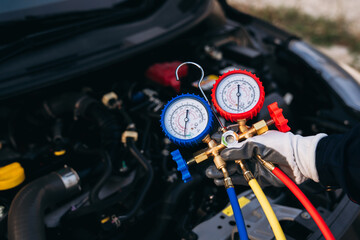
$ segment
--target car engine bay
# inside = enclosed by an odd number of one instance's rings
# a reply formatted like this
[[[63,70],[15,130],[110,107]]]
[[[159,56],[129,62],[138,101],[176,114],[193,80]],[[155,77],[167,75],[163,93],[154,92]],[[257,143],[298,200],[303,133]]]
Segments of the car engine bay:
[[[169,141],[160,127],[160,117],[165,104],[177,95],[183,93],[201,95],[197,85],[200,76],[197,68],[189,65],[180,70],[181,81],[176,81],[175,70],[180,63],[187,61],[196,62],[204,68],[205,76],[202,87],[209,98],[216,77],[234,69],[245,69],[260,78],[266,92],[264,107],[251,123],[270,117],[265,106],[277,101],[294,134],[309,135],[320,133],[333,134],[346,132],[360,120],[360,112],[348,106],[316,69],[312,68],[288,47],[292,44],[302,44],[300,39],[294,38],[283,41],[260,28],[227,19],[218,5],[207,19],[178,37],[105,67],[91,71],[64,82],[46,86],[30,92],[3,98],[0,105],[0,171],[4,177],[7,173],[4,167],[15,162],[21,165],[24,180],[10,188],[3,187],[0,192],[0,239],[44,239],[95,239],[238,239],[233,215],[225,213],[229,202],[224,189],[215,185],[204,173],[210,162],[199,164],[190,169],[193,179],[188,183],[183,183],[170,154],[179,147]],[[350,225],[360,212],[360,208],[349,200],[341,189],[331,189],[309,180],[299,186],[327,222],[337,237],[343,236],[348,229],[340,226]],[[267,186],[263,190],[269,199],[288,239],[321,239],[321,234],[307,212],[286,188]],[[242,209],[250,239],[273,239],[272,232],[254,195],[248,186],[235,186],[236,192],[247,200]],[[184,156],[188,157],[204,148],[205,144],[181,149]],[[59,178],[69,187],[65,189],[59,186]],[[219,131],[218,126],[213,128],[211,133],[216,135]],[[221,119],[226,126],[232,124]]]

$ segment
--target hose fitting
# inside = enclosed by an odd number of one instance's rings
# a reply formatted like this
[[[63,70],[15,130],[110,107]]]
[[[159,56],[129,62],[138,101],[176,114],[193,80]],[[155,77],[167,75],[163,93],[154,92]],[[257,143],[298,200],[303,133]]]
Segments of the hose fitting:
[[[71,168],[67,167],[61,169],[56,172],[59,176],[63,183],[66,189],[70,192],[76,190],[81,190],[80,183],[79,185],[80,179],[80,178],[75,170]]]
[[[263,160],[260,155],[256,155],[257,158],[262,165],[266,168],[272,172],[275,168],[274,164],[270,162]]]
[[[231,188],[235,187],[234,186],[232,182],[232,180],[229,175],[228,171],[226,170],[225,166],[221,168],[221,170],[224,176],[224,185],[226,189],[233,187]]]
[[[236,160],[235,163],[239,164],[242,170],[243,174],[244,177],[247,182],[248,182],[253,179],[254,179],[254,175],[252,173],[248,168],[246,162],[245,164],[244,160]]]

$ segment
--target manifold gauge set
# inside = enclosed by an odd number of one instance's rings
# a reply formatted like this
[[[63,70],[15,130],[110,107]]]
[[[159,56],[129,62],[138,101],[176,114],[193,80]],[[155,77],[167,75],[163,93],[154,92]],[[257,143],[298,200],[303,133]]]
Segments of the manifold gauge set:
[[[199,164],[207,160],[211,159],[218,170],[222,172],[224,184],[229,198],[231,207],[238,231],[241,240],[249,238],[246,228],[246,220],[242,215],[239,203],[232,180],[226,168],[226,163],[221,156],[221,151],[233,144],[264,133],[268,131],[268,126],[275,125],[279,131],[286,132],[290,130],[287,119],[283,116],[282,111],[275,102],[267,106],[271,119],[259,121],[247,127],[247,120],[252,119],[258,114],[263,106],[265,97],[264,87],[258,77],[245,70],[233,70],[224,74],[217,79],[211,91],[211,104],[201,87],[201,83],[204,77],[204,72],[201,66],[193,62],[184,62],[178,66],[175,72],[176,79],[179,80],[178,73],[179,68],[185,64],[192,64],[199,68],[202,75],[197,85],[203,97],[189,93],[176,96],[167,103],[162,112],[160,121],[163,132],[173,143],[182,148],[188,148],[202,142],[208,145],[207,149],[195,153],[191,159],[185,161],[179,149],[171,153],[173,159],[177,164],[177,170],[182,174],[182,179],[185,183],[191,181],[191,174],[188,167],[193,164]],[[252,157],[257,160],[264,168],[271,172],[282,181],[304,206],[320,229],[326,239],[335,239],[325,222],[314,207],[292,180],[275,165],[262,159],[261,155],[257,155]],[[244,177],[258,200],[267,218],[276,239],[287,239],[271,206],[257,181],[247,166],[245,158],[234,161],[241,169]],[[210,133],[213,129],[213,117],[217,120],[222,135],[221,142],[212,139]],[[220,119],[217,114],[229,122],[234,122],[238,124],[232,124],[232,128],[228,129]]]

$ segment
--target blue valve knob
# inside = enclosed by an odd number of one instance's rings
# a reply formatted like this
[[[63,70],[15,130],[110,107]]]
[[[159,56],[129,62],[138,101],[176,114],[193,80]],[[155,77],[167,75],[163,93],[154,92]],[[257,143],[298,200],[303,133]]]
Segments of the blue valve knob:
[[[172,152],[171,153],[173,159],[177,164],[177,170],[181,172],[182,176],[182,180],[186,183],[192,180],[191,174],[190,174],[187,163],[186,162],[182,156],[179,150],[176,150]]]

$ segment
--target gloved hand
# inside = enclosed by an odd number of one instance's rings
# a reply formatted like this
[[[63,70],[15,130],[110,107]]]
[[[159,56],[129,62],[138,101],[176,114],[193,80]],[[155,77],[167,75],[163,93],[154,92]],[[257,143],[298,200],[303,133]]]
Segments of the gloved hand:
[[[315,153],[317,145],[320,139],[326,136],[326,134],[318,134],[314,136],[304,137],[299,135],[295,135],[290,132],[284,133],[277,131],[269,131],[261,135],[250,138],[243,142],[237,143],[221,152],[221,155],[231,169],[231,175],[234,184],[246,184],[246,182],[240,174],[242,170],[232,162],[240,159],[248,160],[246,162],[256,178],[258,179],[260,185],[265,186],[271,185],[278,186],[282,186],[282,183],[275,176],[262,166],[254,156],[259,155],[265,160],[273,163],[277,165],[292,179],[299,184],[309,178],[318,183],[319,179],[315,163]],[[214,167],[216,166],[211,166],[206,169],[206,176],[213,179],[216,185],[223,185],[223,174]],[[236,167],[236,171],[232,170]]]

